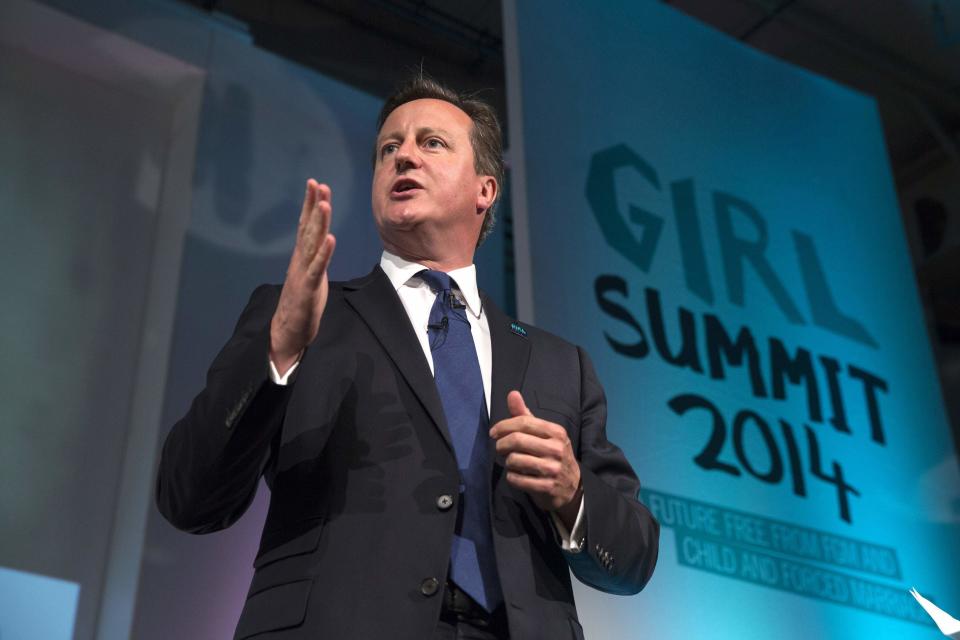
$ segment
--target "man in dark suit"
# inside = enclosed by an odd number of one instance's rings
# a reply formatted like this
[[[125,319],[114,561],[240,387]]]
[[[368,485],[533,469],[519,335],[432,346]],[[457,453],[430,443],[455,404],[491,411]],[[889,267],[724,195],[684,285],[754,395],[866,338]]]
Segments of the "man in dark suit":
[[[431,638],[582,638],[567,567],[584,583],[610,593],[635,594],[646,584],[657,560],[659,526],[638,499],[639,481],[620,450],[605,438],[606,400],[586,352],[552,335],[508,318],[477,288],[472,254],[490,227],[502,177],[500,129],[489,105],[418,77],[386,102],[379,118],[371,206],[385,252],[371,274],[348,282],[327,282],[327,268],[336,244],[330,232],[331,189],[310,179],[285,284],[255,289],[233,335],[210,368],[206,386],[167,437],[159,469],[157,499],[160,510],[173,525],[196,534],[216,531],[236,522],[251,502],[262,474],[272,493],[249,595],[237,627],[236,638],[426,639]]]

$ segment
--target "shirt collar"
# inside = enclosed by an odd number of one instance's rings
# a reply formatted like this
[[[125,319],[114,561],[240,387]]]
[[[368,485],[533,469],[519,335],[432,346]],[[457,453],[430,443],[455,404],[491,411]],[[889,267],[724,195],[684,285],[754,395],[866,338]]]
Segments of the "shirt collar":
[[[420,286],[423,282],[418,278],[412,279],[427,266],[408,261],[387,251],[383,251],[380,262],[381,267],[387,276],[395,290],[399,290],[403,285]],[[454,280],[469,310],[474,317],[479,318],[482,308],[476,278],[476,266],[472,265],[447,272],[449,276]]]

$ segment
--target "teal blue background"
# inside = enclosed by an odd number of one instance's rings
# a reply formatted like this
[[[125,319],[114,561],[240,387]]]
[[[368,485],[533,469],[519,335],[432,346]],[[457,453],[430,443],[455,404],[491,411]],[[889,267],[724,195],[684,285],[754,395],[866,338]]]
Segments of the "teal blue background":
[[[876,580],[890,586],[930,593],[947,611],[960,611],[956,558],[960,549],[960,478],[888,163],[877,107],[873,99],[763,55],[656,2],[603,2],[585,9],[571,2],[515,2],[519,68],[523,109],[520,131],[514,113],[513,146],[523,145],[525,184],[529,230],[535,323],[587,348],[595,362],[609,400],[608,435],[624,449],[646,487],[891,547],[897,550],[903,582]],[[890,385],[879,401],[887,440],[885,447],[872,442],[859,386],[841,378],[851,435],[839,433],[827,424],[813,424],[826,464],[836,459],[863,496],[851,497],[852,525],[840,520],[833,488],[807,475],[807,498],[794,496],[788,478],[776,486],[699,468],[692,461],[706,443],[711,429],[703,412],[676,416],[666,404],[677,393],[698,393],[716,402],[730,423],[736,410],[747,407],[765,416],[779,439],[778,417],[789,421],[801,435],[807,404],[800,387],[789,387],[786,401],[752,398],[743,368],[729,368],[725,381],[666,365],[655,353],[636,360],[614,353],[603,334],[631,343],[637,334],[599,309],[593,281],[604,273],[626,279],[630,297],[610,296],[631,311],[651,339],[642,292],[648,286],[659,290],[672,346],[679,344],[677,306],[688,308],[698,316],[698,337],[703,359],[702,313],[715,313],[731,333],[747,325],[760,346],[762,369],[768,371],[766,338],[777,337],[791,350],[803,347],[878,374]],[[672,530],[663,529],[659,567],[644,594],[622,599],[579,587],[576,597],[588,637],[790,639],[811,638],[933,638],[935,629],[679,566]],[[592,154],[624,143],[657,170],[660,192],[630,169],[617,174],[618,207],[623,214],[630,204],[664,217],[664,227],[648,274],[607,245],[584,193]],[[718,190],[750,202],[766,220],[769,242],[766,255],[807,323],[790,324],[751,268],[746,269],[744,306],[731,304],[725,287],[712,198]],[[791,232],[811,235],[839,310],[861,322],[880,345],[876,349],[813,325]],[[668,184],[692,177],[715,303],[709,305],[686,290]],[[820,395],[829,418],[825,378],[820,374]],[[729,434],[720,459],[734,460]]]
[[[3,639],[31,638],[42,638],[46,640],[70,640],[73,636],[75,616],[80,589],[80,585],[72,582],[0,567],[0,627]]]

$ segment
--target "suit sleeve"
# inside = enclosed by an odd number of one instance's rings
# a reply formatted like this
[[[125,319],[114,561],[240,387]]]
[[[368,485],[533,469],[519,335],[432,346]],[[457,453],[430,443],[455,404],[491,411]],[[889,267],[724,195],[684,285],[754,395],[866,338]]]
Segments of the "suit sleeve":
[[[186,415],[173,426],[164,443],[158,471],[156,497],[159,510],[174,527],[193,533],[208,533],[228,527],[244,513],[254,498],[259,480],[270,454],[272,440],[279,432],[291,387],[274,385],[269,378],[269,336],[270,322],[277,305],[280,288],[275,285],[262,285],[255,290],[241,315],[231,338],[219,353],[208,371],[205,387],[193,401]]]
[[[606,438],[606,399],[592,364],[585,351],[578,347],[581,372],[581,425],[579,457],[584,493],[586,539],[582,552],[564,554],[574,575],[585,584],[609,593],[628,595],[638,593],[650,579],[657,561],[659,542],[659,524],[638,498],[640,483],[631,466],[620,449]]]

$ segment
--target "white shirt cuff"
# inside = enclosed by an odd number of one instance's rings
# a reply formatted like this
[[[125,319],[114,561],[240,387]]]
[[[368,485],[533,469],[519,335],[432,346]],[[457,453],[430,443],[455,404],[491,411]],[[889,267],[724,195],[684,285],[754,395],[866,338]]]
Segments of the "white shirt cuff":
[[[550,514],[559,538],[562,550],[574,553],[579,553],[585,540],[586,533],[585,529],[586,525],[584,518],[585,502],[585,497],[581,495],[581,503],[572,530],[568,532],[565,526],[559,517],[555,512],[551,511]]]
[[[280,375],[272,359],[269,360],[270,370],[270,377],[273,383],[282,386],[287,386],[290,377],[299,365],[299,359],[289,368],[283,376]]]

